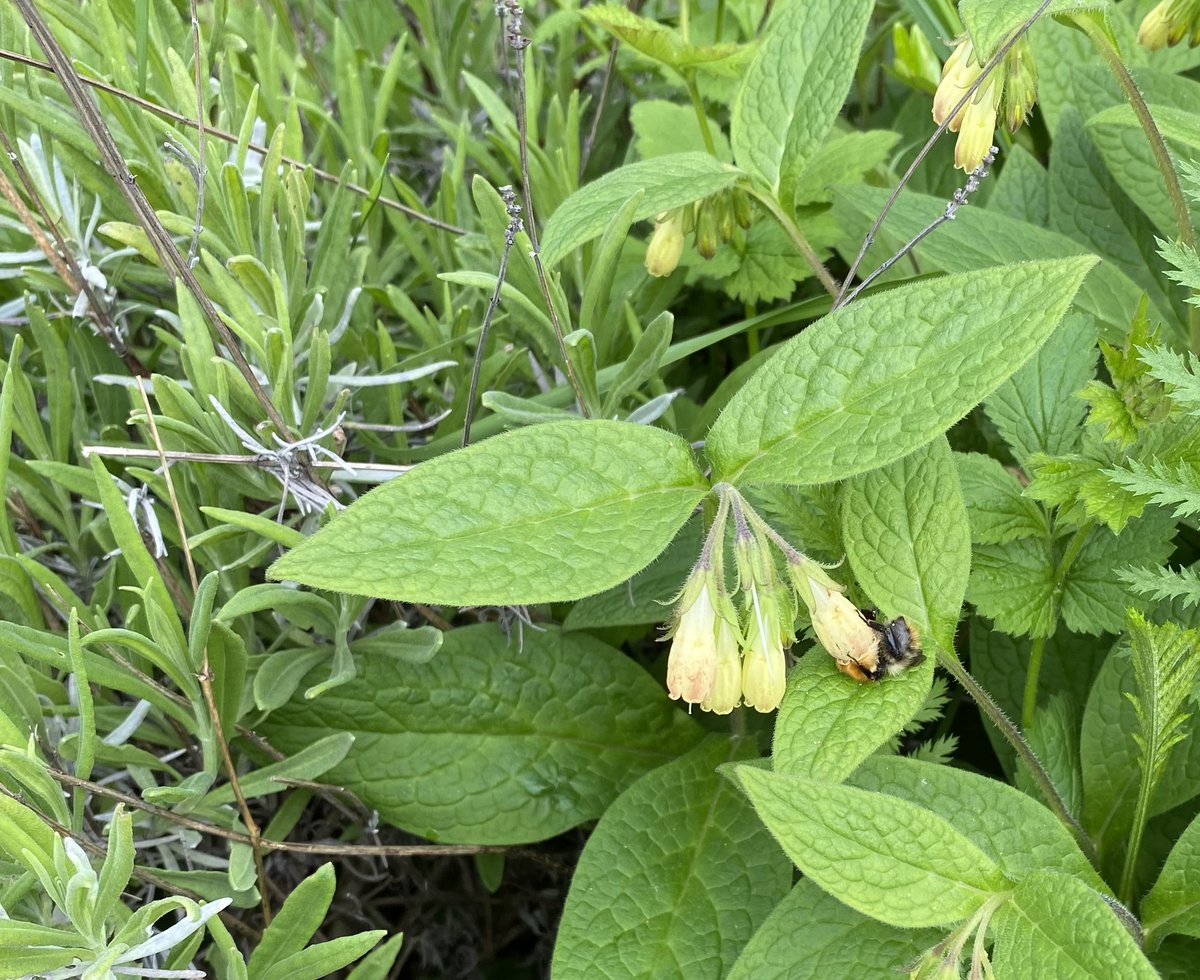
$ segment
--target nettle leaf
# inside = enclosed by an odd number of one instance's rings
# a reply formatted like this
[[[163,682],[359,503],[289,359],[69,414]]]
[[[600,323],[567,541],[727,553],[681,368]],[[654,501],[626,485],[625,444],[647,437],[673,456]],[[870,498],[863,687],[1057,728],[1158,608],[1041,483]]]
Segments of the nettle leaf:
[[[1055,630],[1054,594],[1055,590],[1055,564],[1049,541],[1043,538],[1025,538],[1001,544],[975,546],[967,597],[980,613],[992,620],[999,631],[1015,635],[1048,636]]]
[[[1046,514],[1036,502],[1024,496],[1021,485],[1015,476],[992,457],[977,453],[955,453],[955,460],[970,525],[972,542],[983,544],[999,544],[1025,537],[1040,537],[1050,534]]]
[[[849,90],[874,4],[871,0],[807,0],[782,5],[772,18],[758,52],[745,73],[733,105],[731,125],[731,141],[737,163],[777,193],[789,183],[794,183],[833,125]],[[792,199],[785,189],[784,200]]]
[[[1146,346],[1137,348],[1138,357],[1151,377],[1167,385],[1170,399],[1172,403],[1192,415],[1200,415],[1200,359],[1193,352],[1179,353],[1164,346]]]
[[[1064,317],[1061,325],[1037,353],[984,403],[984,410],[1011,448],[1016,459],[1024,464],[1035,454],[1059,455],[1072,452],[1078,444],[1081,424],[1087,406],[1076,394],[1094,377],[1096,360],[1096,327],[1094,318],[1084,313],[1071,312]]]
[[[684,439],[660,429],[621,422],[563,421],[519,429],[429,461],[364,495],[316,534],[275,562],[267,574],[314,587],[404,601],[454,605],[521,604],[575,599],[607,589],[640,570],[663,551],[708,489]]]
[[[802,879],[757,930],[728,975],[727,980],[827,980],[831,978],[872,978],[904,974],[923,952],[945,937],[943,932],[930,929],[907,931],[872,920],[822,891],[811,879]]]
[[[715,772],[718,765],[757,754],[751,742],[712,737],[683,757],[641,777],[605,812],[582,853],[567,897],[555,947],[553,973],[556,978],[636,978],[667,975],[720,980],[753,933],[787,892],[793,875],[779,848],[741,795]]]
[[[1063,824],[1036,799],[1003,782],[963,770],[902,757],[873,756],[865,761],[847,781],[853,786],[898,797],[941,816],[997,863],[1006,876],[1014,881],[1040,870],[1052,869],[1079,876],[1101,890],[1104,884]]]
[[[541,244],[541,257],[548,268],[554,266],[574,249],[601,235],[608,226],[614,213],[640,190],[644,193],[633,215],[633,221],[643,220],[707,197],[734,185],[743,173],[706,153],[688,152],[656,157],[613,170],[569,195],[558,207],[547,221]]]
[[[842,508],[843,537],[851,567],[870,598],[887,618],[903,615],[946,648],[950,647],[969,577],[971,558],[969,525],[952,452],[945,437],[939,436],[926,446],[893,463],[850,480],[845,487]]]
[[[949,925],[968,917],[990,898],[1011,886],[996,863],[942,817],[906,801],[890,796],[741,765],[731,770],[761,818],[803,873],[840,901],[884,923],[907,928]]]
[[[990,58],[1011,33],[1026,22],[1041,6],[1041,0],[962,0],[959,12],[973,42],[985,59]],[[1107,10],[1108,0],[1052,0],[1045,15]]]
[[[1108,980],[1115,977],[1131,980],[1154,980],[1159,976],[1103,896],[1076,877],[1050,871],[1039,871],[1019,881],[1009,901],[992,918],[996,943],[992,962],[997,980]]]
[[[883,683],[863,684],[837,671],[832,659],[815,647],[789,672],[787,687],[776,721],[772,756],[774,771],[837,783],[845,778],[865,759],[911,720],[923,705],[932,684],[934,658]]]
[[[353,732],[355,749],[325,777],[352,790],[390,823],[429,838],[449,842],[510,844],[541,840],[599,816],[613,799],[638,776],[688,750],[701,735],[696,723],[672,706],[661,686],[624,654],[584,634],[526,630],[522,645],[508,641],[496,626],[484,624],[448,631],[438,656],[426,664],[412,664],[383,652],[377,643],[365,652],[356,649],[358,677],[314,700],[294,699],[258,727],[284,753],[296,751],[329,733]]]
[[[1155,601],[1178,600],[1185,609],[1194,606],[1200,606],[1200,566],[1194,565],[1176,570],[1162,567],[1129,567],[1117,569],[1115,573],[1122,583],[1132,592]]]
[[[1141,918],[1148,942],[1172,934],[1181,934],[1200,938],[1200,815],[1192,821],[1173,847],[1156,881],[1140,904]]]
[[[941,434],[1008,378],[1051,334],[1094,261],[1090,256],[1062,260],[1028,263],[913,283],[851,303],[821,319],[783,346],[733,397],[708,433],[707,451],[719,479],[731,482],[822,483],[857,475],[899,459]]]
[[[581,14],[585,19],[605,29],[637,51],[654,61],[675,69],[700,69],[721,74],[734,74],[743,66],[748,46],[730,43],[700,46],[686,42],[678,31],[636,14],[620,4],[584,7]]]

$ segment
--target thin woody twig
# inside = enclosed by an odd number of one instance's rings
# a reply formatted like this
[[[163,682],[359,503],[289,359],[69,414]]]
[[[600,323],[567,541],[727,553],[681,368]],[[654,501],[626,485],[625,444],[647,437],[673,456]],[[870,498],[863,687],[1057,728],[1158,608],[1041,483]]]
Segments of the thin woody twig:
[[[462,443],[464,448],[469,444],[471,426],[473,422],[478,385],[492,319],[499,304],[501,292],[505,280],[509,255],[517,237],[522,230],[521,209],[516,202],[515,193],[511,185],[505,185],[499,188],[509,219],[505,234],[495,288],[486,310],[477,346],[466,402]]]
[[[557,341],[565,373],[573,391],[581,413],[585,418],[590,416],[590,410],[566,348],[562,326],[557,309],[550,292],[548,280],[541,258],[536,216],[533,204],[528,162],[528,131],[526,107],[527,97],[525,80],[523,52],[530,42],[521,32],[523,11],[517,0],[497,0],[495,8],[500,20],[502,34],[508,47],[515,51],[514,64],[515,91],[514,98],[518,129],[519,154],[527,232],[531,242],[531,254],[541,291]]]
[[[87,86],[121,99],[178,124],[199,130],[199,121],[98,79],[81,76],[81,81]],[[374,199],[379,205],[404,214],[413,219],[452,234],[465,235],[467,230],[432,217],[390,198],[380,196]],[[55,67],[47,62],[5,49],[0,48],[0,58],[54,74]],[[337,183],[340,179],[338,175],[284,154],[279,160],[286,166],[303,170],[311,167],[313,175],[324,182]],[[238,135],[210,125],[205,128],[209,136],[233,145],[239,142]],[[348,191],[360,196],[371,196],[373,192],[365,186],[348,182],[343,184]],[[251,141],[246,144],[248,149],[265,156],[270,150],[267,146]]]
[[[510,848],[494,845],[374,845],[309,843],[278,841],[259,837],[259,844],[263,850],[318,855],[402,857],[451,856],[485,853],[508,853]],[[137,797],[56,769],[47,767],[49,775],[64,785],[83,789],[161,818],[186,828],[238,843],[251,844],[251,836],[152,804]]]

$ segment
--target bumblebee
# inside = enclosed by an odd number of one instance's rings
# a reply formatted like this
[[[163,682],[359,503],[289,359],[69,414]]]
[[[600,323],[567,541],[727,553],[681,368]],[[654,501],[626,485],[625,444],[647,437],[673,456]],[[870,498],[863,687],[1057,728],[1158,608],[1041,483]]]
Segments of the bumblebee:
[[[860,682],[876,681],[886,675],[897,675],[922,663],[926,658],[921,649],[917,629],[900,616],[884,624],[877,623],[873,610],[860,610],[860,614],[876,636],[875,648],[867,656],[838,663],[838,669]]]

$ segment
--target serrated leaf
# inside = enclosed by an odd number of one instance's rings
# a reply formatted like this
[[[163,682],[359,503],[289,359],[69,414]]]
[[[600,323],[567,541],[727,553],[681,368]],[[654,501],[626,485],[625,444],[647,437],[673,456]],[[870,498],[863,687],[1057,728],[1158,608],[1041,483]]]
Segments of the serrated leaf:
[[[1086,405],[1075,395],[1094,376],[1096,357],[1096,328],[1093,318],[1081,313],[1070,313],[1038,353],[983,403],[985,411],[1012,449],[1017,460],[1024,464],[1035,454],[1061,455],[1073,451],[1077,444]]]
[[[828,132],[842,106],[851,83],[873,5],[872,0],[809,0],[785,4],[775,13],[760,47],[744,76],[733,105],[730,138],[738,165],[754,174],[776,193],[802,172]],[[790,192],[782,196],[791,201]]]
[[[996,937],[993,966],[997,980],[1111,980],[1116,977],[1131,980],[1154,980],[1159,976],[1102,895],[1074,876],[1041,870],[1019,881],[1010,900],[998,910],[992,922]]]
[[[1152,377],[1169,386],[1169,395],[1173,403],[1193,415],[1200,415],[1200,359],[1193,352],[1180,353],[1163,346],[1144,346],[1137,349],[1138,356]]]
[[[664,100],[645,99],[634,102],[629,110],[629,121],[636,139],[638,155],[642,160],[685,152],[707,152],[694,108],[689,105],[681,105]],[[714,157],[723,162],[732,162],[732,153],[728,140],[715,120],[708,118],[708,127],[715,146]]]
[[[863,299],[831,313],[787,343],[735,395],[708,433],[707,451],[720,480],[735,482],[819,483],[849,477],[894,461],[937,437],[1010,376],[1050,335],[1095,260],[1084,257],[998,268],[914,283]],[[895,345],[897,334],[906,338],[902,348]]]
[[[942,645],[950,646],[970,574],[971,554],[969,527],[953,456],[944,435],[886,467],[873,470],[846,483],[842,506],[843,538],[852,570],[874,604],[888,619],[903,615]]]
[[[1175,569],[1160,567],[1129,567],[1116,569],[1115,575],[1130,591],[1156,601],[1178,600],[1185,609],[1194,606],[1200,606],[1200,567],[1194,566]]]
[[[1065,826],[1036,799],[1003,782],[963,770],[901,757],[875,756],[867,759],[848,781],[853,786],[898,797],[941,816],[997,863],[1006,877],[1015,881],[1040,870],[1053,869],[1079,876],[1098,888],[1105,887]]]
[[[1140,910],[1143,925],[1149,945],[1166,935],[1177,934],[1200,937],[1200,816],[1193,819],[1172,849],[1156,881],[1141,903]]]
[[[834,783],[843,780],[867,757],[898,732],[918,712],[930,690],[933,674],[933,658],[897,677],[872,684],[858,682],[837,671],[833,661],[817,648],[806,654],[789,673],[787,687],[776,721],[772,756],[775,771]]]
[[[1174,518],[1185,518],[1200,512],[1200,464],[1182,460],[1175,465],[1153,459],[1145,463],[1131,457],[1122,468],[1102,470],[1103,474],[1128,491],[1148,499],[1153,504],[1171,508]]]
[[[833,978],[883,978],[903,974],[920,955],[943,938],[943,933],[933,930],[904,930],[875,921],[841,903],[822,891],[810,878],[800,881],[753,935],[726,980],[829,980]]]
[[[1055,564],[1047,540],[1026,538],[995,545],[980,545],[975,548],[967,598],[981,614],[992,620],[1000,631],[1014,635],[1048,636],[1053,632],[1055,623],[1054,593],[1055,589]]]
[[[456,605],[521,604],[575,599],[610,588],[643,568],[663,550],[707,491],[687,443],[665,430],[619,422],[553,422],[516,430],[434,459],[364,495],[311,538],[276,561],[267,574],[315,587],[406,601]]]
[[[312,701],[297,699],[272,713],[259,729],[280,751],[294,751],[327,732],[355,733],[355,750],[325,777],[349,788],[391,823],[431,839],[468,843],[517,843],[544,839],[597,816],[636,777],[689,749],[700,735],[697,725],[670,703],[663,688],[624,654],[583,634],[526,630],[521,648],[492,625],[477,625],[447,632],[439,655],[427,664],[403,663],[378,650],[356,651],[358,677]]]
[[[795,291],[795,284],[813,275],[813,271],[777,223],[758,219],[746,233],[743,245],[736,250],[725,249],[725,266],[717,265],[721,258],[720,253],[712,266],[703,264],[692,267],[695,274],[715,279],[730,297],[742,303],[753,305],[788,298]]]
[[[1034,501],[1023,495],[1022,488],[1016,477],[993,458],[979,453],[955,453],[955,460],[971,530],[971,541],[981,544],[1002,544],[1019,538],[1045,536],[1050,532],[1045,512]]]
[[[644,194],[632,220],[642,220],[707,197],[734,185],[742,175],[737,169],[723,163],[707,153],[687,152],[653,158],[613,170],[569,195],[552,214],[547,222],[541,244],[541,256],[547,268],[558,264],[568,253],[603,233],[615,212],[640,189]]]
[[[904,800],[847,786],[828,784],[743,765],[732,772],[754,805],[758,814],[803,873],[842,902],[875,919],[900,927],[946,926],[968,917],[992,896],[1011,887],[998,866],[945,819]]]
[[[608,808],[581,855],[559,925],[552,970],[558,980],[668,976],[719,980],[790,885],[792,873],[778,847],[735,788],[716,773],[717,765],[756,754],[752,744],[713,737],[686,755],[643,776]]]
[[[702,69],[724,74],[737,71],[743,63],[741,59],[747,49],[744,45],[732,44],[697,45],[687,42],[678,31],[634,13],[625,7],[615,4],[587,6],[581,13],[584,18],[609,31],[632,48],[650,59],[675,69]]]

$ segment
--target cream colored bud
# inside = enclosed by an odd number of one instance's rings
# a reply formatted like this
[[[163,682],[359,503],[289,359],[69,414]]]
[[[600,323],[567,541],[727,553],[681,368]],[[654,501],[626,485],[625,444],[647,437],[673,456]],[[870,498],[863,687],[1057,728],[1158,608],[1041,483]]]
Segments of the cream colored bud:
[[[723,715],[729,713],[742,702],[742,665],[740,651],[740,638],[738,630],[723,618],[719,617],[716,626],[716,655],[717,661],[715,678],[709,697],[702,702],[701,706],[704,710]]]
[[[1167,46],[1170,41],[1171,23],[1168,17],[1168,9],[1171,5],[1171,0],[1164,0],[1145,16],[1141,23],[1137,38],[1137,43],[1151,51],[1157,51]]]
[[[821,646],[841,664],[855,664],[868,672],[876,671],[878,664],[878,634],[866,621],[855,605],[839,591],[829,589],[814,580],[810,580],[813,603],[810,613],[813,629]]]
[[[997,120],[997,86],[994,74],[976,93],[967,107],[955,148],[955,167],[969,173],[979,167],[992,146]]]
[[[975,57],[973,46],[969,40],[963,39],[957,45],[943,67],[942,78],[936,89],[932,111],[934,122],[940,125],[949,115],[981,73],[981,66]],[[953,132],[958,131],[968,107],[964,106],[951,118],[947,128]]]
[[[762,713],[774,711],[782,700],[786,685],[786,665],[777,602],[773,596],[759,594],[757,602],[751,602],[748,609],[748,643],[743,656],[741,685],[743,698],[747,705]]]
[[[682,699],[691,704],[699,704],[710,696],[717,673],[716,628],[716,614],[702,572],[694,572],[686,587],[681,601],[684,605],[676,626],[668,659],[667,686],[671,699]]]
[[[677,267],[684,248],[683,214],[681,209],[659,215],[655,229],[648,245],[645,260],[645,267],[650,276],[661,277],[669,276]]]

